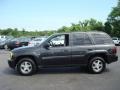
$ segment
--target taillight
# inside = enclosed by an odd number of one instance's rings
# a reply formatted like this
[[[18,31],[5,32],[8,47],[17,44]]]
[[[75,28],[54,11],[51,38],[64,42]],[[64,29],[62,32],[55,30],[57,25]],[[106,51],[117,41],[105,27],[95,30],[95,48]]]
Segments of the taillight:
[[[112,49],[112,53],[115,54],[117,53],[117,48],[115,47],[113,48]]]

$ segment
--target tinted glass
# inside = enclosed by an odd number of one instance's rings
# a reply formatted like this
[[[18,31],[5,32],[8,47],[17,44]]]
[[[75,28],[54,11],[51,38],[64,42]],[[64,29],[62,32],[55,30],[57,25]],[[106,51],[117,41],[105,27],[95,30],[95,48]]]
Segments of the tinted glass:
[[[78,34],[73,34],[73,45],[91,45],[92,43],[88,35],[84,33],[76,33]]]
[[[113,43],[110,37],[106,34],[92,34],[93,38],[94,38],[95,44],[109,44]]]

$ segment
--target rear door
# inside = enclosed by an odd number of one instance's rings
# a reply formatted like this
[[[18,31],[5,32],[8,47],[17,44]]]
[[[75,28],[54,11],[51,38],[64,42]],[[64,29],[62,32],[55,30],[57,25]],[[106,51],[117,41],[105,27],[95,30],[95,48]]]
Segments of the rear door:
[[[71,63],[74,64],[86,64],[87,60],[85,60],[86,56],[86,54],[93,50],[94,48],[92,44],[92,42],[89,36],[87,35],[89,34],[83,33],[73,33],[72,36],[72,41],[71,39],[72,43],[71,41],[72,45],[72,56]]]

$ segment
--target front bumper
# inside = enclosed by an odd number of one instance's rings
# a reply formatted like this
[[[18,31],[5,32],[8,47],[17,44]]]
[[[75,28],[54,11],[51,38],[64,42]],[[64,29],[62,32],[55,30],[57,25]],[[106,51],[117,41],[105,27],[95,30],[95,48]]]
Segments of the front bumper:
[[[8,63],[9,67],[15,69],[16,64],[15,63],[14,61],[8,60]]]

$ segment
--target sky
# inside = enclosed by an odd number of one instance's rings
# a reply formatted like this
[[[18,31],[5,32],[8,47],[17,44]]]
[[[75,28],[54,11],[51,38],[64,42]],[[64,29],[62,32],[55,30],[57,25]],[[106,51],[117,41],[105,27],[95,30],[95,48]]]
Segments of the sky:
[[[111,11],[113,7],[117,5],[117,0],[0,0],[0,27],[1,29],[10,28],[14,28],[23,29],[23,28],[29,31],[36,30],[40,31],[43,30],[55,30],[63,26],[70,26],[72,22],[73,23],[77,23],[80,21],[84,21],[82,20],[93,18],[98,20],[104,22],[106,21],[107,17]]]

